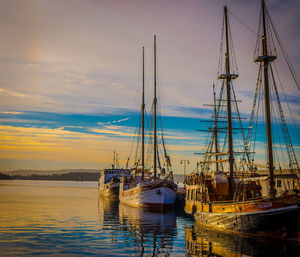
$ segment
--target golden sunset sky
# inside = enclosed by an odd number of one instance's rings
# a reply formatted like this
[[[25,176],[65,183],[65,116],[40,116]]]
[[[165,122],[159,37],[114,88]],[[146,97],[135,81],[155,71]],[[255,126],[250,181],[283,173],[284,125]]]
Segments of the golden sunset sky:
[[[206,136],[196,131],[203,128],[199,120],[210,117],[209,107],[202,106],[212,102],[212,84],[216,83],[218,89],[217,71],[224,5],[228,5],[231,30],[240,76],[234,83],[238,98],[242,100],[240,111],[246,118],[250,115],[258,68],[253,59],[260,8],[260,1],[220,0],[28,0],[1,0],[0,5],[0,31],[1,35],[0,54],[0,171],[20,169],[42,169],[85,168],[98,169],[111,167],[113,151],[119,152],[120,166],[124,167],[130,151],[132,140],[138,121],[141,100],[142,66],[142,46],[145,46],[146,82],[146,105],[150,110],[153,93],[153,35],[157,34],[158,62],[158,79],[160,111],[166,133],[166,141],[175,172],[182,172],[183,167],[179,162],[183,159],[190,160],[189,171],[194,170],[199,157],[193,153],[203,151]],[[267,0],[266,4],[297,74],[300,67],[300,22],[299,18],[300,4],[299,0]],[[300,125],[300,94],[283,62],[278,61],[278,68],[282,68],[282,83],[297,125]],[[300,140],[296,130],[292,130],[293,142],[299,156]],[[258,143],[258,154],[263,155],[264,140]],[[278,58],[282,57],[278,48]]]

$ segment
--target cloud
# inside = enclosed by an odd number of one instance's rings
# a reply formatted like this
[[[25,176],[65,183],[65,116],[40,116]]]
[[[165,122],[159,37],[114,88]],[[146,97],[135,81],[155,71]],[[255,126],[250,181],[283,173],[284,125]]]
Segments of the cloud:
[[[29,159],[44,160],[46,165],[47,161],[74,161],[75,162],[98,163],[100,167],[100,159],[102,163],[109,163],[110,153],[106,150],[116,145],[123,153],[127,147],[127,141],[109,139],[102,135],[94,135],[90,134],[67,131],[62,128],[53,129],[39,128],[30,128],[6,126],[0,125],[0,153],[2,158],[14,159]]]
[[[50,158],[62,160],[63,155],[75,162],[85,158],[94,163],[108,163],[107,149],[122,146],[133,136],[134,119],[140,108],[142,83],[141,46],[145,46],[145,83],[146,106],[148,110],[153,100],[153,34],[157,34],[158,72],[157,83],[161,116],[167,119],[166,125],[167,129],[166,137],[176,152],[191,154],[193,146],[180,146],[202,138],[192,131],[199,127],[199,122],[186,117],[201,119],[210,117],[210,110],[204,108],[203,103],[212,103],[212,85],[216,80],[220,37],[222,25],[223,5],[222,1],[207,1],[191,0],[188,5],[182,1],[80,1],[41,1],[38,5],[33,1],[0,1],[0,30],[4,36],[1,41],[0,66],[0,113],[4,115],[1,122],[10,123],[20,127],[17,134],[12,125],[5,133],[12,133],[11,142],[19,143],[20,147],[14,153],[15,146],[5,143],[7,151],[0,152],[8,156],[20,155],[23,159],[29,149],[28,156],[47,159],[47,150]],[[256,37],[230,16],[230,21],[240,76],[234,83],[237,96],[242,98],[243,102],[240,106],[240,111],[245,114],[250,114],[258,67],[252,61]],[[268,3],[268,8],[288,51],[295,70],[299,71],[299,47],[300,35],[298,27],[299,13],[299,1],[288,0],[288,4],[282,1],[275,0]],[[241,1],[235,0],[228,3],[229,10],[251,28],[257,28],[260,4],[255,1]],[[289,82],[287,70],[283,70],[282,75],[287,97],[293,111],[300,117],[298,95]],[[91,119],[76,114],[91,114],[102,116]],[[95,146],[99,139],[106,148],[106,153],[99,145]],[[33,113],[29,114],[25,111],[38,112],[44,115],[44,119]],[[35,151],[33,147],[45,149],[41,152]],[[28,115],[16,118],[11,116],[24,114]],[[61,157],[55,154],[56,146]],[[74,117],[70,117],[65,113],[74,114]],[[45,113],[53,113],[56,118]],[[34,126],[44,126],[43,130]],[[128,126],[111,126],[122,124]],[[219,91],[219,83],[215,83]],[[93,161],[88,155],[93,156]]]
[[[115,121],[112,121],[112,123],[119,123],[125,121],[129,119],[129,117]]]
[[[118,120],[111,121],[105,122],[99,122],[96,124],[101,125],[108,125],[118,123],[129,120],[131,118],[129,117],[126,118]]]
[[[120,131],[105,129],[90,128],[90,132],[91,131],[98,134],[103,134],[119,136],[132,137],[134,136],[134,133],[129,133]]]
[[[0,122],[11,123],[25,123],[30,124],[34,123],[41,124],[52,124],[56,123],[52,121],[39,120],[29,119],[13,118],[0,118]]]
[[[28,98],[31,96],[29,95],[24,94],[22,93],[16,92],[9,90],[5,90],[7,89],[0,88],[0,95],[4,96],[6,95],[14,97],[24,98]]]
[[[4,111],[0,112],[0,114],[8,114],[11,115],[9,114],[14,115],[20,115],[25,113],[23,112],[19,112],[7,111]]]

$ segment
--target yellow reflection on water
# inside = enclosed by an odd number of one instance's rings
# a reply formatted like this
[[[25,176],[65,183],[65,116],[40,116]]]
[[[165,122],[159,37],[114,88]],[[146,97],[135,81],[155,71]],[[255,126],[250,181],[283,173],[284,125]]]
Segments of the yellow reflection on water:
[[[185,227],[185,232],[186,250],[187,256],[193,257],[200,256],[230,257],[245,257],[253,255],[248,255],[244,253],[239,253],[239,249],[240,243],[248,243],[241,238],[240,241],[235,239],[237,238],[232,236],[228,235],[214,231],[211,231],[204,228],[197,224],[193,225],[195,226],[189,227]]]
[[[98,222],[97,212],[98,210],[97,198],[95,196],[97,193],[97,187],[81,187],[77,186],[76,182],[48,181],[0,181],[0,210],[1,232],[10,232],[17,229],[20,233],[23,230],[28,232],[29,228],[36,229],[42,228],[46,232],[48,228],[54,228],[57,230],[83,226],[87,226],[87,220],[90,226],[96,226]],[[77,189],[75,190],[66,190],[68,189]],[[95,221],[94,223],[89,221]]]

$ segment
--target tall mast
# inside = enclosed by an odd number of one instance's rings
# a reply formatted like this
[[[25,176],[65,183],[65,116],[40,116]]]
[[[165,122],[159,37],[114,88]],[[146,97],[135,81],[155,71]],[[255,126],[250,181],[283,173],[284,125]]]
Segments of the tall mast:
[[[156,107],[157,103],[156,90],[156,35],[154,35],[154,98],[153,102],[154,110],[154,150],[153,148],[154,154],[153,165],[154,173],[154,177],[156,177],[157,167],[157,141],[156,124]]]
[[[271,120],[271,116],[269,91],[269,82],[268,75],[269,63],[275,60],[277,56],[269,56],[268,53],[267,44],[266,21],[266,15],[265,17],[266,11],[265,2],[266,1],[262,0],[262,18],[263,24],[262,46],[263,56],[260,56],[255,59],[256,62],[261,62],[263,67],[264,87],[265,112],[266,124],[267,147],[267,152],[268,164],[267,164],[269,172],[269,197],[275,197],[276,193],[274,177],[274,165],[273,158],[272,141]]]
[[[118,153],[116,153],[116,159],[115,164],[115,168],[118,169]]]
[[[213,88],[214,104],[214,115],[215,119],[214,130],[215,149],[216,157],[216,171],[219,171],[218,160],[218,154],[217,156],[218,150],[218,143],[217,139],[218,141],[217,132],[217,116],[216,101],[216,97],[215,86],[213,83]]]
[[[229,173],[230,171],[229,183],[231,196],[233,196],[233,188],[232,188],[234,177],[233,179],[234,165],[233,149],[232,132],[232,121],[231,100],[231,80],[236,78],[239,76],[236,74],[231,74],[230,71],[230,57],[229,48],[230,50],[229,43],[229,32],[228,34],[229,29],[228,18],[227,8],[228,7],[224,6],[224,12],[225,34],[226,45],[225,60],[225,74],[218,75],[218,79],[223,79],[225,82],[226,87],[227,117],[227,123],[228,145],[228,151]]]
[[[226,89],[227,107],[227,120],[228,140],[228,159],[229,163],[230,179],[230,185],[232,185],[233,179],[233,170],[234,162],[233,153],[232,132],[232,125],[231,104],[231,80],[230,67],[229,52],[229,48],[228,27],[228,19],[227,8],[225,5],[224,9],[225,29],[226,43],[225,64],[225,73],[226,71],[225,78]]]
[[[115,167],[116,162],[115,155],[115,151],[114,149],[113,162],[113,170]]]
[[[142,48],[143,52],[143,57],[142,55],[143,61],[143,76],[142,80],[143,80],[142,84],[143,88],[142,93],[142,107],[141,105],[142,113],[142,180],[144,180],[144,113],[145,109],[144,98],[144,90],[145,80],[144,73],[145,69],[144,64],[144,47]]]

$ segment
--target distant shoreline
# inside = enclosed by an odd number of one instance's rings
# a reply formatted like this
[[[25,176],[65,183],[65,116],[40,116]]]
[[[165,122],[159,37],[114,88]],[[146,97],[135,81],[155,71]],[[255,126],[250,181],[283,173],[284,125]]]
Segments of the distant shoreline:
[[[34,173],[24,175],[18,174],[14,175],[6,174],[9,172],[5,173],[0,173],[0,181],[1,179],[10,180],[42,180],[63,181],[98,181],[100,176],[100,171],[94,170],[96,171],[89,172],[85,171],[81,172],[78,172],[74,171],[60,174],[56,173],[62,171],[46,171],[49,172],[57,172],[53,174],[36,174],[40,171],[30,171]],[[181,174],[174,174],[174,180],[176,183],[184,181],[183,180],[183,175]],[[29,171],[24,171],[27,172]]]
[[[8,175],[11,179],[16,180],[45,180],[64,181],[98,181],[100,176],[99,172],[71,172],[69,173],[60,174],[44,175],[35,174],[29,175],[14,175],[10,176]]]

